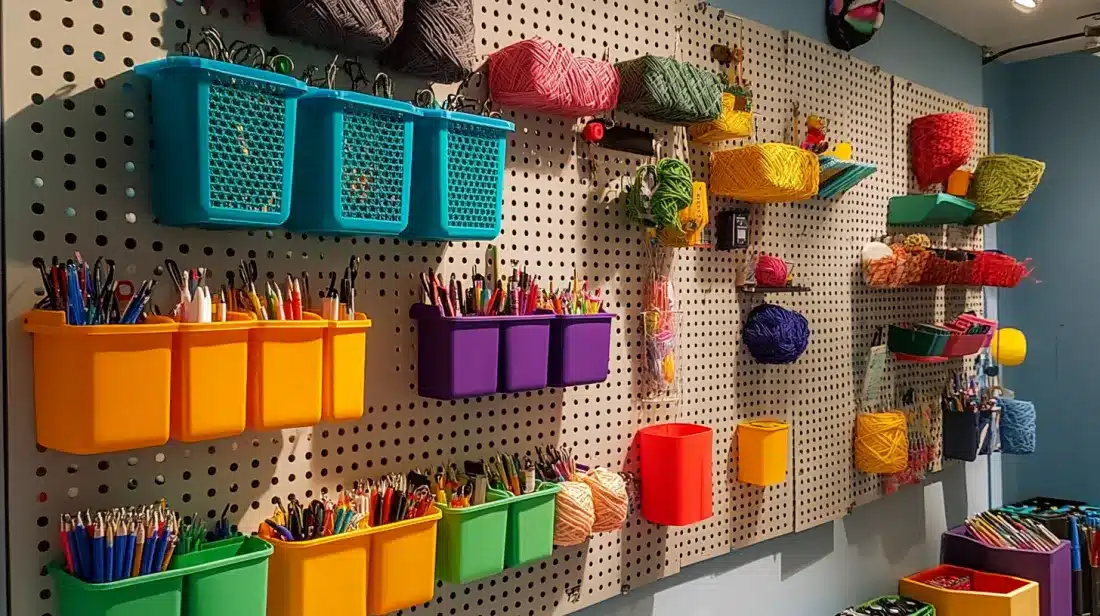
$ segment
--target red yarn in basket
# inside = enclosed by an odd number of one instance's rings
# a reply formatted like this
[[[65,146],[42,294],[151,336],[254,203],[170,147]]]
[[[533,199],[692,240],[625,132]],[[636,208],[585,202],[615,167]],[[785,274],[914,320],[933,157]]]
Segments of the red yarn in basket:
[[[583,57],[574,57],[566,48],[538,37],[513,43],[489,56],[489,87],[491,99],[500,105],[573,117],[588,116],[611,110],[616,106],[620,87],[620,76],[610,62]]]
[[[934,184],[947,182],[951,173],[967,163],[975,146],[976,117],[969,113],[961,112],[926,116],[913,120],[910,127],[910,139],[913,171],[922,190]]]
[[[786,287],[789,269],[786,263],[782,259],[767,255],[760,255],[757,262],[755,273],[756,283],[762,287]]]
[[[1011,256],[996,252],[981,252],[975,260],[975,269],[979,272],[980,284],[987,286],[1007,288],[1013,288],[1031,273],[1027,266],[1027,261],[1021,263]]]

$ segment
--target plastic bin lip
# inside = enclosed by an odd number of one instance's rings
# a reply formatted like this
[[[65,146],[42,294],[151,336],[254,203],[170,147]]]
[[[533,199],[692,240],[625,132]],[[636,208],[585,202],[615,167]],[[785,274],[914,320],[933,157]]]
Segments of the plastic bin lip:
[[[90,336],[124,334],[136,335],[170,333],[178,331],[179,327],[171,318],[155,315],[148,317],[146,323],[125,325],[121,324],[72,326],[67,324],[66,312],[60,311],[32,310],[23,314],[23,329],[29,333],[56,336]]]
[[[739,423],[740,426],[747,426],[758,430],[769,431],[777,431],[789,429],[789,425],[788,423],[776,420],[752,420]]]
[[[538,481],[534,492],[517,496],[504,490],[489,488],[488,493],[493,495],[500,500],[494,501],[509,504],[517,503],[535,498],[556,495],[561,489],[561,484],[557,483]]]
[[[312,540],[288,542],[277,539],[265,540],[281,550],[298,550],[307,549],[340,541],[351,538],[358,538],[429,523],[436,522],[441,519],[442,513],[437,504],[433,503],[430,507],[428,513],[420,517],[401,521],[379,526],[370,527]]]
[[[488,501],[482,504],[468,507],[456,508],[440,503],[434,504],[441,512],[443,517],[450,517],[454,516],[461,517],[498,509],[506,509],[508,504],[512,501],[504,499],[500,500]]]
[[[176,55],[144,63],[133,68],[136,73],[144,77],[151,78],[158,76],[162,72],[175,69],[185,69],[206,71],[229,77],[244,78],[270,83],[281,86],[287,89],[288,98],[296,98],[306,94],[308,88],[306,84],[295,78],[270,71],[237,65],[199,57]]]
[[[639,430],[639,434],[667,438],[686,438],[714,432],[711,427],[696,424],[682,423],[670,423],[651,426]]]
[[[303,312],[303,316],[302,320],[255,320],[253,326],[254,329],[324,329],[328,327],[329,323],[316,314],[309,312]]]
[[[950,535],[964,539],[985,549],[999,552],[1052,555],[1064,549],[1071,548],[1071,542],[1066,540],[1061,540],[1058,547],[1048,550],[1037,550],[1008,547],[992,546],[978,541],[969,535],[965,526],[959,526],[944,531],[944,535]]]
[[[436,306],[417,303],[410,307],[409,316],[415,320],[434,321],[442,321],[450,324],[455,328],[473,328],[494,327],[502,322],[507,317],[499,316],[477,316],[447,317],[443,315],[441,309]]]
[[[618,317],[617,313],[602,312],[590,314],[558,314],[554,316],[564,320],[583,321],[610,321]]]
[[[223,322],[216,321],[209,323],[178,323],[180,333],[190,333],[247,330],[253,328],[256,322],[255,316],[251,313],[235,312],[227,313],[227,320]]]
[[[469,124],[473,124],[488,128],[503,130],[513,132],[515,128],[514,123],[498,118],[489,117],[476,115],[468,113],[455,111],[448,111],[440,109],[432,109],[420,108],[417,113],[422,117],[433,119],[439,119]]]
[[[420,109],[408,102],[377,96],[371,94],[352,91],[332,90],[326,88],[308,87],[303,99],[323,99],[384,108],[413,115],[420,115]]]

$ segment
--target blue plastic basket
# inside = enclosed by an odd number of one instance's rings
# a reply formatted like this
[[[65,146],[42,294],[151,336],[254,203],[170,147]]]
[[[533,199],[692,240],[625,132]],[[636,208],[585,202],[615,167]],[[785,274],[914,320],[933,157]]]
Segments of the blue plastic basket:
[[[152,152],[153,212],[162,225],[222,228],[276,226],[283,224],[289,215],[297,101],[308,90],[305,84],[293,78],[266,71],[198,57],[175,56],[135,66],[135,73],[151,79],[154,147]]]
[[[413,120],[418,110],[409,103],[359,93],[324,89],[312,89],[300,100],[296,147],[299,154],[295,168],[292,205],[287,227],[296,231],[337,234],[368,234],[392,236],[405,231],[408,221],[413,145]]]
[[[424,240],[488,240],[496,238],[500,233],[507,134],[514,131],[514,124],[501,119],[435,109],[421,109],[415,121],[412,199],[408,227],[402,237]]]

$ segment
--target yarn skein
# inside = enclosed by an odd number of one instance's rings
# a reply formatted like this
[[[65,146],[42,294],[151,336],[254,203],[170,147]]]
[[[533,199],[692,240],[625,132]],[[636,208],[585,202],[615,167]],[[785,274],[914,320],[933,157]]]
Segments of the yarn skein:
[[[646,165],[639,167],[636,177],[627,194],[626,209],[629,218],[640,221],[646,226],[661,229],[669,227],[682,231],[679,215],[680,210],[687,208],[692,202],[693,190],[691,170],[686,163],[677,159],[666,158],[660,160],[656,166]]]
[[[858,469],[868,474],[892,474],[901,472],[907,467],[909,449],[907,423],[905,414],[900,412],[886,412],[882,413],[866,413],[858,416],[856,425],[855,462]]]
[[[667,57],[646,56],[615,64],[621,80],[617,110],[672,124],[688,124],[715,120],[722,110],[721,98],[724,88],[718,76],[706,70]]]
[[[975,171],[967,198],[975,203],[977,208],[968,224],[988,224],[1008,218],[1016,214],[1025,203],[1041,181],[1046,167],[1045,163],[1038,161],[1011,155],[993,155],[981,158]]]
[[[265,0],[260,7],[269,33],[281,36],[289,36],[348,55],[373,54],[389,45],[394,39],[402,23],[403,0],[372,0],[368,2],[349,2],[345,0]]]
[[[1021,455],[1031,454],[1035,452],[1036,446],[1036,410],[1033,403],[1019,400],[1001,400],[1001,405],[1003,410],[1000,429],[1002,449],[1002,453]]]
[[[616,530],[622,527],[625,521],[629,507],[629,501],[625,481],[619,474],[599,466],[583,476],[582,480],[591,488],[595,514],[595,521],[592,528],[593,532],[604,532]]]
[[[620,82],[618,73],[610,62],[584,57],[574,57],[564,46],[537,37],[512,44],[489,56],[489,87],[492,100],[501,105],[547,112],[572,117],[595,115],[614,108],[618,98]]]
[[[742,339],[756,361],[766,364],[791,364],[801,356],[808,346],[809,331],[807,319],[802,315],[773,304],[762,304],[751,311],[742,330]]]
[[[758,285],[765,287],[782,287],[786,286],[789,273],[789,267],[782,259],[768,255],[760,255],[757,260],[755,271],[755,278]]]
[[[595,508],[591,488],[585,483],[578,481],[567,481],[560,484],[561,488],[556,497],[554,532],[554,544],[560,546],[571,546],[580,544],[587,540],[592,532],[595,519]]]
[[[438,83],[453,83],[465,79],[470,73],[476,57],[472,0],[406,0],[403,26],[392,43],[383,53],[382,60],[385,65],[405,73]]]

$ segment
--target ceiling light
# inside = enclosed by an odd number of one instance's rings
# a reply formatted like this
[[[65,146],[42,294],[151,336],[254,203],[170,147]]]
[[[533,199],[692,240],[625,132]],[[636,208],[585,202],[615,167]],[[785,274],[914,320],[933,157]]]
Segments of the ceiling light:
[[[1015,9],[1023,13],[1028,14],[1037,10],[1042,2],[1042,0],[1012,0],[1012,4]]]

